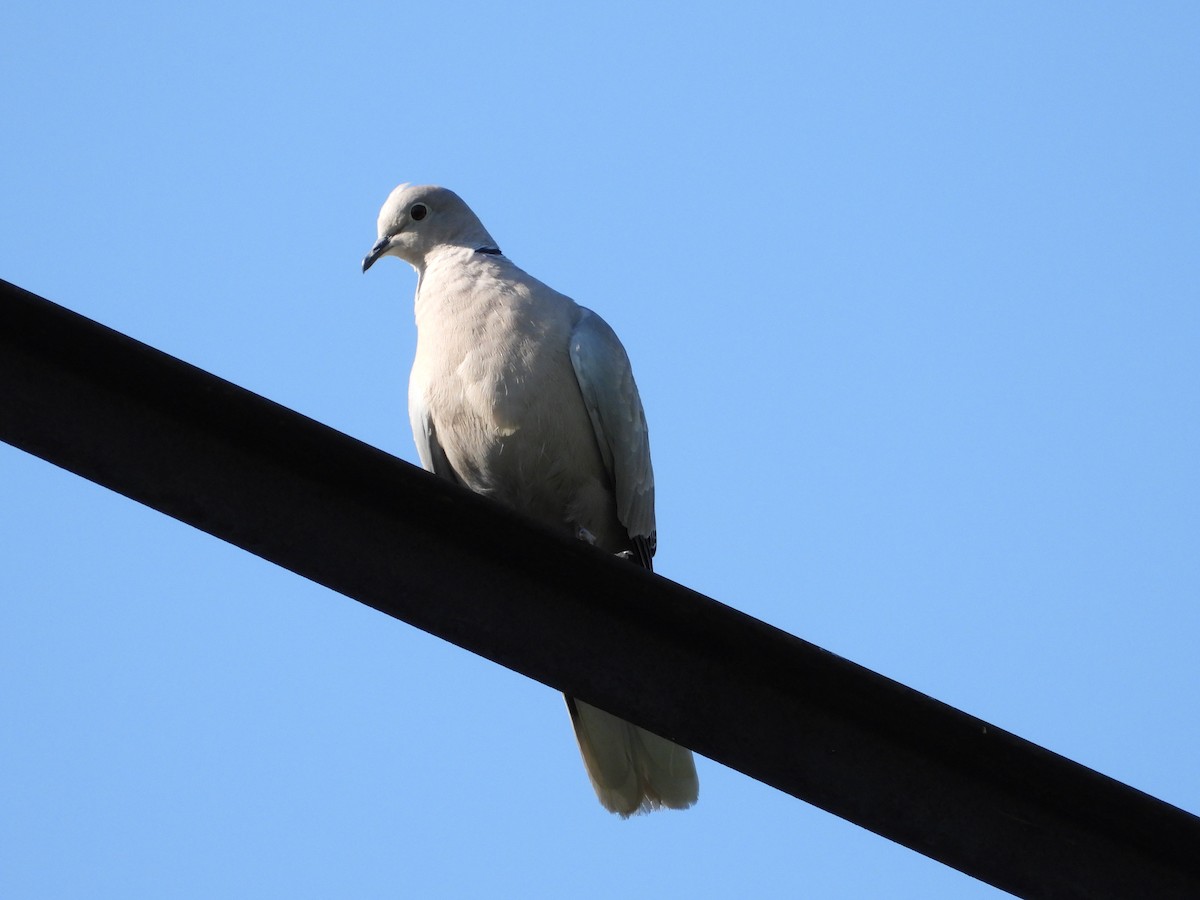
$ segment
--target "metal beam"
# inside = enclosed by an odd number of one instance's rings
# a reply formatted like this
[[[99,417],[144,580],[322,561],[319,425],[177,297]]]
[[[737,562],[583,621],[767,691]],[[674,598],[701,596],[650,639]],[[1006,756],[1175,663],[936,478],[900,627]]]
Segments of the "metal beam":
[[[338,432],[5,282],[0,282],[0,439],[482,656],[632,720],[744,773],[1004,890],[1029,898],[1200,898],[1200,819],[661,577],[606,556]]]

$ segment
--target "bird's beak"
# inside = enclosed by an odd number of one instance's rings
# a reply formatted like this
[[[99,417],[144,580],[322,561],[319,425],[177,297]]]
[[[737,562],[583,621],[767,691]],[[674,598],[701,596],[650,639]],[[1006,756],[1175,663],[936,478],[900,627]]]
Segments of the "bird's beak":
[[[380,238],[373,246],[370,251],[364,258],[362,262],[362,270],[364,273],[382,256],[387,252],[391,245],[391,239],[388,235]]]

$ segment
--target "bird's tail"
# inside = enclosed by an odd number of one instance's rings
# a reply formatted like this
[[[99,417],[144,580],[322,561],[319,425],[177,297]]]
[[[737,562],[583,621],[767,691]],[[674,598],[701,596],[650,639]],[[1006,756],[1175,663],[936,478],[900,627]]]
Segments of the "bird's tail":
[[[567,697],[567,704],[585,766],[601,804],[607,809],[624,817],[663,808],[683,809],[693,805],[698,800],[698,779],[691,751],[586,703]]]

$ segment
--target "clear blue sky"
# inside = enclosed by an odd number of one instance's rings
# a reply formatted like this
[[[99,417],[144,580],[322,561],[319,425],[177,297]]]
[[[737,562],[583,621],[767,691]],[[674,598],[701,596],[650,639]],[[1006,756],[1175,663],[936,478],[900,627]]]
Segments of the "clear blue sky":
[[[1200,809],[1200,54],[1197,4],[693,4],[667,12],[641,4],[88,4],[15,1],[1,7],[0,276],[413,462],[404,398],[413,345],[413,272],[392,260],[361,276],[379,205],[398,181],[442,182],[465,196],[516,263],[606,316],[627,343],[650,419],[659,492],[660,573],[1188,810]],[[622,822],[602,812],[587,785],[560,697],[551,691],[2,444],[0,448],[0,895],[13,898],[658,897],[968,898],[999,892],[704,759],[698,808]]]

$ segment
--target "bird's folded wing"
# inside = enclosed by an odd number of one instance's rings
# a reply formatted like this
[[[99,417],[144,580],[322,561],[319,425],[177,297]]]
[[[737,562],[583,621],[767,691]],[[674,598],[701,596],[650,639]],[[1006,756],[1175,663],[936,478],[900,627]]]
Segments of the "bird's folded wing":
[[[438,440],[431,416],[422,404],[410,397],[409,410],[414,440],[422,466],[426,470],[448,480],[460,483],[459,478],[452,467],[444,450]]]
[[[613,483],[618,517],[632,538],[644,539],[652,555],[655,541],[654,485],[646,420],[627,354],[613,330],[595,313],[584,309],[582,317],[572,332],[570,344],[570,356],[583,398],[592,423],[603,460]]]

